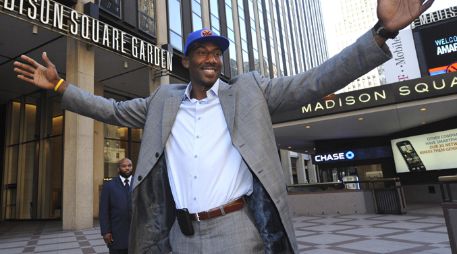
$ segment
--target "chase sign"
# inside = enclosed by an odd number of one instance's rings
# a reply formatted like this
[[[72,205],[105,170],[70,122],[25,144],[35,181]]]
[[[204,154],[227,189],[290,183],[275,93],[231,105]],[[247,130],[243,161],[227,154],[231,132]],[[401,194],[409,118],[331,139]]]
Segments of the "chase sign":
[[[313,156],[314,161],[315,163],[330,162],[342,161],[353,160],[355,157],[355,153],[351,151],[347,151],[345,152],[334,153],[324,154],[317,154]]]

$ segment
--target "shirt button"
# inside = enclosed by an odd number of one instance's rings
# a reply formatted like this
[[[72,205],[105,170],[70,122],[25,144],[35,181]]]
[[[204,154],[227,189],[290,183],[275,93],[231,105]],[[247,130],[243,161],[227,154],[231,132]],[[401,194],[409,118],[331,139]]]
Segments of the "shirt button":
[[[197,200],[197,198],[195,197],[192,199]]]
[[[195,137],[198,139],[201,137],[198,135]]]
[[[201,120],[201,117],[196,118],[199,120]]]
[[[197,179],[197,176],[194,176],[194,179]]]
[[[198,156],[199,155],[194,155],[194,158],[197,158]]]

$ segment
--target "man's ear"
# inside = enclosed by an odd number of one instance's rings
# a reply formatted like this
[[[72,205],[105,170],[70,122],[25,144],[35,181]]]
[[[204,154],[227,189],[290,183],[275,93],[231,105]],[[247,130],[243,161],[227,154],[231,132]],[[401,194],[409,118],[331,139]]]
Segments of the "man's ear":
[[[183,68],[184,66],[187,70],[189,67],[189,63],[190,65],[189,58],[190,57],[185,56],[187,57],[182,58],[182,62]]]

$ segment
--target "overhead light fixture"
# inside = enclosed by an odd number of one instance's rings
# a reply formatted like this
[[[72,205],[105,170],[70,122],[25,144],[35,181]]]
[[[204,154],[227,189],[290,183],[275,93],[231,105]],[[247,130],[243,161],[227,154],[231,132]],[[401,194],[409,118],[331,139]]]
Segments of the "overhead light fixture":
[[[427,122],[425,121],[423,121],[422,124],[423,125],[427,124]]]
[[[358,120],[359,121],[363,121],[365,119],[363,117],[359,117]]]
[[[423,112],[427,110],[427,108],[426,107],[422,107],[421,109],[420,107],[420,111],[424,111]]]
[[[307,125],[304,127],[308,129],[312,127],[310,125]]]
[[[128,62],[126,61],[124,61],[124,67],[126,70],[129,66],[128,67]]]
[[[292,149],[292,147],[290,146],[288,146],[288,149]]]
[[[32,25],[32,32],[33,34],[37,34],[38,32],[38,26],[36,25]]]

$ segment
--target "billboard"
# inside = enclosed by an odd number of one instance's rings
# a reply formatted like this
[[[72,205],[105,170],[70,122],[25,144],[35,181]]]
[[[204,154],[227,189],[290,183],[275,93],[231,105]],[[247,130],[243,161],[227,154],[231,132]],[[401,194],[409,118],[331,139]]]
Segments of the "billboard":
[[[423,54],[427,71],[430,76],[457,71],[457,18],[454,18],[447,21],[426,27],[421,27],[418,32],[420,36]]]
[[[397,173],[416,172],[420,172],[433,170],[450,169],[457,168],[457,129],[452,129],[444,131],[431,133],[426,134],[395,139],[391,140],[391,144]]]
[[[412,79],[420,78],[421,76],[419,65],[417,57],[416,50],[413,37],[412,30],[407,28],[400,31],[398,36],[391,40],[387,40],[386,43],[389,47],[392,53],[392,59],[391,59],[383,64],[384,75],[386,80],[386,84],[389,84]]]

